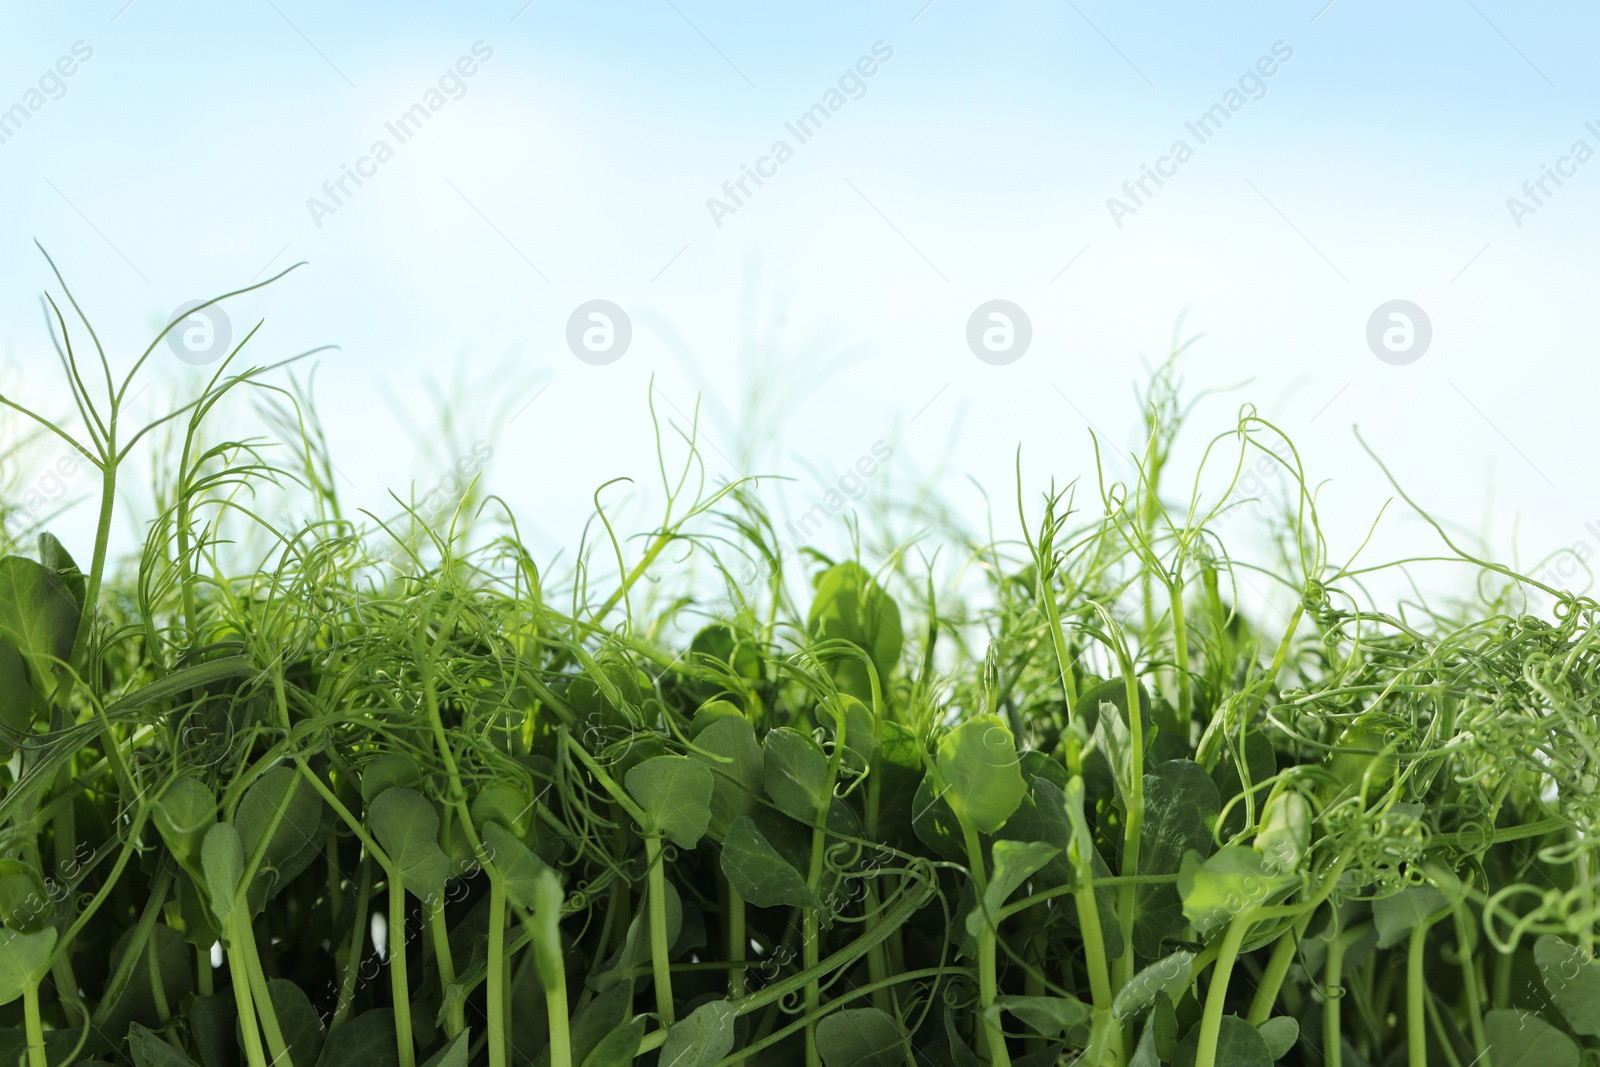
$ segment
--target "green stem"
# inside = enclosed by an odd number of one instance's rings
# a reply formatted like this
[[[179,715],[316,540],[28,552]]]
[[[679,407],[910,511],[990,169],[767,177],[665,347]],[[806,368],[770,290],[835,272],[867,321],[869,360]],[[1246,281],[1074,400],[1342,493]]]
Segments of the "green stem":
[[[508,1038],[504,985],[505,975],[505,936],[506,896],[502,879],[496,873],[490,874],[490,892],[486,987],[487,1030],[490,1067],[506,1067]]]
[[[559,928],[563,897],[559,882],[548,870],[538,880],[535,890],[535,911],[531,919],[524,917],[524,926],[530,929],[533,941],[533,958],[540,981],[545,991],[547,1017],[550,1034],[550,1067],[572,1067],[572,1056],[565,965]]]
[[[1424,970],[1426,940],[1431,924],[1419,921],[1410,934],[1407,959],[1407,1038],[1409,1067],[1427,1067],[1427,1025],[1425,1009],[1426,992]]]
[[[1475,1048],[1487,1048],[1485,1036],[1480,988],[1480,976],[1477,969],[1475,956],[1470,949],[1471,944],[1464,909],[1457,907],[1453,912],[1457,938],[1457,953],[1460,959],[1463,983],[1467,1000],[1469,1029]]]
[[[1308,911],[1305,917],[1297,923],[1292,931],[1278,940],[1257,988],[1257,992],[1247,1016],[1247,1021],[1257,1026],[1269,1018],[1298,947],[1300,935],[1310,920],[1312,912]]]
[[[1178,698],[1178,719],[1186,730],[1189,726],[1192,710],[1192,699],[1188,667],[1188,651],[1182,579],[1175,573],[1170,598],[1173,629],[1175,668],[1175,680]]]
[[[243,1037],[247,1064],[251,1067],[268,1067],[268,1061],[263,1048],[251,991],[250,966],[243,944],[248,932],[241,930],[240,912],[236,910],[226,923],[226,951],[240,1029]]]
[[[242,927],[246,935],[241,944],[241,951],[247,962],[247,971],[254,1005],[266,1043],[266,1050],[271,1055],[273,1064],[289,1063],[287,1044],[282,1033],[265,975],[261,966],[251,925],[246,921]]]
[[[1214,965],[1200,1024],[1195,1067],[1216,1067],[1217,1047],[1230,977],[1239,949],[1250,926],[1254,924],[1255,908],[1246,908],[1231,921]]]
[[[30,981],[23,984],[23,994],[28,1063],[28,1067],[48,1067],[45,1050],[44,1035],[40,1011],[37,982]]]
[[[728,884],[724,877],[723,882],[726,896],[728,933],[727,937],[730,966],[730,996],[734,998],[742,997],[746,990],[745,960],[747,956],[748,940],[746,929],[746,918],[745,901],[735,888]]]
[[[352,923],[351,938],[344,952],[337,1004],[328,1028],[331,1032],[347,1019],[352,1008],[360,967],[362,947],[365,943],[367,923],[361,920],[367,913],[372,877],[372,865],[370,859],[363,859],[361,863],[355,910],[356,920]]]
[[[1003,1031],[996,1015],[991,1011],[997,994],[996,926],[994,919],[983,924],[977,937],[978,957],[979,1007],[988,1047],[990,1062],[998,1067],[1009,1067],[1010,1061]],[[962,827],[969,866],[974,880],[977,899],[982,902],[986,894],[987,880],[980,839],[975,829],[963,820]]]
[[[465,1028],[464,999],[455,988],[456,976],[445,917],[443,896],[439,895],[428,902],[430,933],[441,986],[441,994],[445,1002],[444,1024],[447,1037],[453,1038]]]
[[[1113,984],[1119,989],[1132,979],[1135,953],[1131,950],[1137,908],[1136,895],[1138,887],[1135,878],[1138,872],[1144,812],[1143,783],[1143,755],[1144,742],[1139,685],[1130,657],[1121,654],[1129,721],[1130,763],[1127,776],[1126,819],[1121,875],[1128,880],[1119,887],[1118,913],[1124,951],[1117,961],[1112,977]]]
[[[645,835],[647,866],[647,888],[651,957],[654,980],[654,993],[661,1026],[671,1027],[675,1020],[670,968],[666,900],[666,884],[660,837],[656,832]]]
[[[1364,935],[1370,927],[1365,923],[1340,933],[1329,943],[1324,964],[1323,1038],[1325,1067],[1342,1067],[1342,1045],[1341,1010],[1345,994],[1342,987],[1344,959],[1347,949]]]
[[[389,916],[387,945],[389,957],[393,1006],[400,1067],[415,1067],[415,1051],[412,1033],[407,961],[405,918],[405,890],[402,880],[392,872],[388,881],[388,906]]]

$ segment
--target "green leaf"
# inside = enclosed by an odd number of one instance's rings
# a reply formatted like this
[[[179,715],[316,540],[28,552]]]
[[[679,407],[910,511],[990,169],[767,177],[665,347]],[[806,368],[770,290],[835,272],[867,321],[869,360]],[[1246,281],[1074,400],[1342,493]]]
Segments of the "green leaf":
[[[1484,1019],[1485,1038],[1494,1067],[1579,1067],[1581,1055],[1578,1046],[1565,1034],[1535,1014],[1515,1009],[1496,1009],[1488,1012]]]
[[[248,790],[240,801],[234,820],[247,857],[253,856],[265,839],[265,850],[249,890],[249,901],[252,914],[257,913],[320,855],[324,840],[322,828],[323,802],[313,786],[305,781],[293,766],[280,766],[266,773]]]
[[[1378,933],[1378,948],[1387,948],[1406,940],[1414,928],[1447,907],[1447,899],[1437,890],[1430,886],[1418,885],[1408,887],[1396,894],[1374,900],[1371,905],[1374,925]]]
[[[541,981],[546,989],[554,987],[565,980],[565,962],[559,925],[565,897],[559,876],[548,866],[536,874],[531,894],[533,903],[533,944],[536,967]]]
[[[269,994],[293,1067],[315,1067],[322,1050],[325,1038],[322,1019],[301,987],[295,983],[284,979],[269,979],[267,985]]]
[[[1192,975],[1194,952],[1181,950],[1148,965],[1133,976],[1115,995],[1112,1012],[1118,1020],[1138,1019],[1156,1002],[1158,994],[1165,994],[1174,1001],[1180,998]]]
[[[780,811],[809,826],[814,826],[822,822],[831,799],[828,760],[820,747],[807,735],[788,727],[780,727],[768,731],[763,744],[765,763],[764,783],[768,794]]]
[[[1113,886],[1097,884],[1102,879],[1109,879],[1113,874],[1093,841],[1093,834],[1083,813],[1085,780],[1080,776],[1073,776],[1062,794],[1062,808],[1071,824],[1072,836],[1068,854],[1074,866],[1074,880],[1085,879],[1095,884],[1094,895],[1107,960],[1119,959],[1125,948],[1116,911],[1117,890]],[[1078,922],[1075,908],[1066,908],[1063,912],[1067,922],[1076,929]],[[1048,789],[1055,790],[1054,786],[1046,782]]]
[[[835,639],[847,641],[866,652],[882,686],[897,666],[904,644],[901,616],[897,605],[860,564],[850,561],[830,567],[817,578],[815,595],[807,620],[807,630],[816,641]],[[863,700],[871,700],[871,686],[865,665],[857,659],[838,657],[829,661],[829,668],[840,689]]]
[[[1108,700],[1100,704],[1093,736],[1096,748],[1105,758],[1110,768],[1117,798],[1125,805],[1131,789],[1132,757],[1132,742],[1129,726],[1119,711],[1119,706]]]
[[[1041,869],[1038,876],[1048,884],[1058,886],[1071,885],[1074,875],[1070,860],[1066,854],[1072,843],[1072,825],[1065,809],[1065,795],[1062,788],[1049,778],[1036,776],[1031,779],[1029,794],[999,834],[1006,839],[1024,841],[1038,841],[1055,846],[1059,851]],[[1025,752],[1023,763],[1025,779],[1030,754]]]
[[[1293,875],[1270,873],[1261,854],[1246,846],[1227,846],[1203,861],[1197,852],[1186,853],[1179,873],[1178,890],[1183,902],[1183,913],[1202,935],[1209,934],[1245,910],[1276,903],[1299,883]]]
[[[696,733],[693,740],[697,750],[690,752],[690,757],[705,764],[712,773],[714,782],[711,802],[710,833],[716,839],[724,839],[734,819],[750,813],[763,786],[765,773],[763,754],[751,723],[736,713],[714,719]]]
[[[154,807],[153,821],[175,859],[188,868],[196,861],[206,833],[217,820],[217,803],[212,791],[193,774],[183,774],[173,779],[161,793]]]
[[[1028,996],[1005,995],[996,997],[991,1012],[1007,1011],[1042,1036],[1055,1037],[1063,1035],[1072,1028],[1087,1022],[1093,1012],[1091,1006],[1074,997]]]
[[[1256,1027],[1237,1015],[1224,1015],[1221,1020],[1216,1047],[1215,1063],[1229,1067],[1272,1067],[1273,1060],[1266,1042]],[[1178,1045],[1173,1060],[1174,1067],[1194,1067],[1198,1045],[1200,1026],[1194,1026]],[[1495,1067],[1501,1066],[1497,1059]]]
[[[0,636],[0,729],[24,733],[30,731],[33,721],[34,693],[23,657],[12,642]],[[0,731],[0,753],[7,752],[12,747],[4,733]]]
[[[981,907],[974,908],[967,916],[966,927],[970,936],[977,938],[982,930],[995,921],[995,916],[1008,898],[1027,880],[1062,851],[1055,846],[1039,842],[1020,842],[1000,839],[994,843],[992,851],[992,872],[986,885]]]
[[[229,994],[195,997],[188,1014],[193,1045],[197,1050],[204,1067],[231,1067],[237,1061],[238,1043],[235,1037],[237,1018],[235,1006]]]
[[[1197,763],[1182,759],[1165,761],[1144,777],[1145,819],[1139,863],[1140,874],[1171,875],[1180,872],[1184,856],[1192,850],[1203,858],[1209,856],[1214,848],[1212,830],[1221,807],[1214,782]],[[1161,956],[1168,940],[1180,936],[1187,924],[1176,883],[1170,881],[1140,884],[1135,891],[1134,950],[1146,959]]]
[[[50,923],[54,909],[41,875],[29,864],[17,859],[0,859],[0,923],[14,930],[25,933],[34,933]]]
[[[508,900],[520,907],[531,910],[537,908],[540,876],[549,868],[532,853],[520,839],[498,823],[490,822],[485,825],[483,839],[491,854],[491,860],[498,874],[504,881]]]
[[[651,831],[663,834],[685,849],[693,848],[709,825],[711,798],[714,786],[712,774],[704,764],[680,755],[665,755],[649,759],[630,769],[624,778],[627,788],[649,817]]]
[[[1290,1016],[1278,1016],[1264,1021],[1258,1025],[1258,1029],[1268,1049],[1269,1054],[1274,1061],[1282,1058],[1292,1050],[1299,1037],[1299,1025],[1296,1019]]]
[[[826,1067],[901,1067],[905,1061],[902,1048],[903,1034],[894,1019],[879,1008],[840,1009],[817,1023],[815,1034],[816,1046]]]
[[[463,1030],[425,1061],[422,1067],[468,1067],[470,1046],[470,1027]]]
[[[582,1067],[628,1067],[633,1061],[645,1033],[647,1017],[639,1015],[607,1033],[582,1061]]]
[[[39,554],[41,564],[55,575],[79,611],[83,610],[87,587],[87,580],[69,553],[55,536],[46,531],[39,534]]]
[[[955,1067],[982,1067],[982,1063],[970,1047],[957,1026],[955,1013],[950,1005],[946,1004],[943,1011],[944,1030],[950,1054],[950,1063]]]
[[[911,800],[911,825],[917,839],[942,858],[954,863],[965,863],[967,859],[962,831],[954,813],[944,797],[939,794],[935,774],[930,773],[923,776]]]
[[[1018,766],[1019,759],[1010,730],[995,715],[979,715],[968,720],[943,736],[937,745],[936,764],[945,787],[943,796],[958,819],[982,833],[993,833],[1002,827],[1019,806],[1027,790]]]
[[[12,644],[27,664],[34,690],[45,695],[52,689],[55,667],[70,655],[81,613],[62,577],[50,568],[27,558],[13,555],[0,558],[0,636]]]
[[[321,1063],[329,1067],[398,1067],[399,1060],[396,1039],[394,1011],[390,1008],[377,1008],[355,1015],[327,1033]]]
[[[573,1062],[581,1064],[604,1036],[620,1026],[629,1015],[633,996],[633,984],[631,980],[621,980],[604,987],[596,986],[591,977],[590,985],[602,990],[586,1005],[578,1010],[571,1021],[570,1032]]]
[[[361,769],[361,790],[363,805],[369,805],[390,787],[416,787],[421,784],[422,776],[414,760],[408,756],[397,753],[382,753],[365,763]]]
[[[1543,981],[1554,1003],[1574,1033],[1586,1036],[1600,1036],[1600,967],[1580,949],[1553,935],[1543,935],[1535,942],[1534,957]]]
[[[721,867],[730,885],[746,902],[762,908],[780,906],[817,907],[820,903],[800,873],[770,844],[752,819],[741,815],[733,821],[722,847]]]
[[[497,822],[520,837],[526,835],[529,825],[532,805],[525,793],[515,785],[502,781],[491,781],[480,787],[471,805],[471,816],[475,825],[481,828],[491,822]]]
[[[1269,800],[1262,814],[1261,825],[1253,845],[1268,861],[1270,865],[1275,863],[1279,870],[1287,872],[1297,870],[1309,847],[1311,832],[1311,809],[1302,795],[1291,790],[1278,793]]]
[[[27,987],[36,986],[48,971],[48,960],[57,939],[57,931],[51,926],[32,933],[24,933],[9,929],[0,929],[0,1005],[7,1004],[21,996]]]
[[[220,928],[225,928],[234,909],[234,897],[243,875],[244,853],[239,834],[230,823],[217,823],[208,830],[202,843],[201,863],[211,909],[217,920]]]
[[[395,867],[397,874],[405,888],[420,900],[427,901],[442,896],[452,869],[449,859],[438,844],[440,821],[432,802],[414,790],[404,787],[391,787],[378,796],[368,807],[367,819],[379,843]]]
[[[727,1055],[732,1049],[735,1038],[736,1011],[726,999],[704,1003],[670,1028],[658,1060],[658,1067],[709,1067]]]
[[[589,986],[600,992],[608,989],[648,961],[650,952],[649,910],[641,905],[631,921],[622,947],[603,965],[591,972],[587,979]],[[667,940],[669,947],[678,941],[684,925],[684,911],[681,898],[672,881],[668,880],[665,885]]]
[[[834,723],[835,737],[842,728],[846,750],[856,768],[865,768],[876,754],[879,742],[875,730],[875,721],[870,707],[860,699],[845,692],[825,699],[819,706],[819,715],[825,715]]]
[[[143,1026],[135,1022],[129,1025],[128,1035],[129,1051],[136,1067],[196,1067],[191,1059]]]

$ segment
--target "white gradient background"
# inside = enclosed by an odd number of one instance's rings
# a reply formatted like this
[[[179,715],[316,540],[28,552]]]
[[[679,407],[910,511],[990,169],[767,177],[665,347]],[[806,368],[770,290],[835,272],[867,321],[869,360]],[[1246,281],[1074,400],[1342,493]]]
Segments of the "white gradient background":
[[[981,484],[1009,515],[1019,445],[1028,490],[1093,472],[1086,417],[1116,452],[1139,444],[1132,384],[1165,353],[1179,315],[1201,339],[1182,364],[1191,390],[1250,383],[1199,405],[1190,443],[1228,429],[1246,399],[1290,431],[1323,491],[1334,556],[1347,556],[1392,491],[1352,435],[1353,424],[1425,505],[1523,562],[1581,538],[1600,510],[1594,466],[1596,232],[1600,161],[1584,169],[1519,230],[1504,202],[1568,149],[1600,111],[1592,52],[1600,11],[1573,3],[1235,3],[823,3],[780,6],[656,0],[633,3],[343,4],[250,0],[234,5],[115,0],[96,4],[6,5],[0,42],[0,107],[10,106],[80,38],[95,55],[0,151],[0,329],[6,393],[55,412],[66,407],[37,302],[51,280],[32,240],[49,248],[123,366],[180,303],[226,291],[301,259],[310,264],[264,293],[227,304],[237,335],[264,316],[253,357],[263,362],[327,342],[316,385],[349,504],[387,512],[386,492],[435,483],[461,443],[539,397],[497,435],[487,486],[515,503],[542,558],[576,542],[597,484],[618,476],[655,479],[647,386],[671,419],[702,401],[710,474],[786,473],[788,507],[803,509],[880,437],[897,449],[883,487],[905,495],[930,478],[955,508],[983,522]],[[895,56],[737,215],[714,227],[704,203],[881,39]],[[316,228],[305,204],[480,38],[495,56],[345,207]],[[1279,39],[1295,57],[1120,230],[1105,205]],[[1032,349],[1011,366],[986,366],[965,347],[964,324],[976,304],[999,296],[1025,307],[1035,329]],[[623,360],[600,368],[577,361],[563,343],[569,312],[598,296],[628,308],[636,336]],[[1433,318],[1433,347],[1410,367],[1380,363],[1363,341],[1368,314],[1397,296],[1420,303]],[[200,373],[162,351],[146,401],[192,388]],[[1383,550],[1430,544],[1420,523],[1394,508],[1384,521]],[[752,424],[741,417],[752,373],[779,384]],[[455,396],[460,443],[441,440],[432,408]],[[9,477],[26,487],[41,456],[11,452]]]

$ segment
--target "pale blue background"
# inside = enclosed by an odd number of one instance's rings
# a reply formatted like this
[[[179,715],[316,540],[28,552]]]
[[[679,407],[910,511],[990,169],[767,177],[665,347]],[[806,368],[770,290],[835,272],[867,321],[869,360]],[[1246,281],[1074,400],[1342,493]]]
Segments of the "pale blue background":
[[[542,553],[574,543],[600,481],[655,475],[646,390],[654,375],[659,413],[676,419],[702,397],[710,477],[777,471],[793,476],[784,505],[801,511],[879,438],[896,450],[878,489],[907,494],[928,476],[971,518],[983,515],[973,476],[1007,512],[1019,444],[1030,488],[1089,472],[1088,419],[1120,450],[1137,444],[1130,387],[1142,358],[1160,359],[1185,308],[1187,329],[1206,333],[1184,365],[1195,389],[1254,382],[1200,407],[1195,440],[1223,431],[1247,398],[1292,432],[1324,489],[1338,556],[1349,552],[1390,491],[1349,430],[1353,422],[1422,500],[1510,555],[1516,522],[1524,557],[1578,541],[1600,513],[1594,461],[1597,161],[1517,229],[1504,201],[1570,147],[1599,112],[1595,9],[1572,3],[1266,3],[838,4],[608,3],[312,5],[301,0],[114,3],[6,6],[0,38],[0,107],[10,106],[78,39],[95,55],[0,151],[0,332],[7,394],[63,408],[37,304],[49,278],[31,240],[47,245],[120,358],[137,349],[174,309],[302,259],[310,264],[266,293],[228,305],[237,335],[263,315],[257,360],[332,342],[316,387],[352,504],[384,510],[387,489],[425,491],[500,418],[488,484],[516,504]],[[1145,209],[1116,229],[1104,203],[1281,39],[1295,55]],[[495,50],[467,88],[319,230],[305,204],[479,39]],[[721,230],[704,204],[881,39],[895,58]],[[567,314],[595,296],[617,301],[633,314],[634,347],[610,367],[581,364],[563,344]],[[1418,301],[1433,317],[1434,347],[1414,366],[1388,367],[1365,348],[1366,316],[1396,296]],[[984,365],[965,348],[967,314],[996,296],[1029,310],[1034,347],[1010,367]],[[163,353],[145,402],[160,403],[202,374]],[[742,421],[753,367],[779,390]],[[457,428],[441,437],[431,409],[441,395],[457,398]],[[43,457],[12,453],[6,476],[26,487]],[[1415,543],[1420,526],[1393,512],[1393,544]]]

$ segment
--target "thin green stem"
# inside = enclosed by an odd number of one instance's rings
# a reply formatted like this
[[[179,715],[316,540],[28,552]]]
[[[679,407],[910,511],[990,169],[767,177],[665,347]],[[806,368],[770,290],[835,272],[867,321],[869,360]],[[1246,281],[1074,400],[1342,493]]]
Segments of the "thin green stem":
[[[488,941],[485,989],[488,1045],[490,1067],[506,1067],[509,1038],[505,983],[505,947],[506,895],[503,880],[497,874],[490,874]]]
[[[28,1067],[48,1067],[45,1046],[38,991],[38,982],[26,980],[23,984],[24,1017],[27,1048]]]
[[[405,891],[403,883],[395,872],[391,872],[388,882],[388,936],[387,943],[394,1015],[394,1022],[400,1067],[415,1067],[415,1052],[411,1021],[410,991],[408,977],[405,911]]]
[[[229,918],[225,935],[228,941],[225,946],[240,1030],[243,1038],[248,1067],[268,1067],[268,1060],[263,1049],[249,976],[251,968],[243,939],[249,934],[242,921],[242,909],[236,909]]]
[[[1009,1067],[1010,1059],[1005,1037],[996,1013],[991,1010],[998,994],[995,921],[992,919],[982,924],[977,937],[978,958],[979,1008],[989,1053],[989,1062],[997,1067]],[[962,827],[969,868],[974,880],[977,899],[981,902],[985,896],[988,884],[981,843],[976,830],[963,819]]]
[[[1199,1029],[1195,1067],[1217,1067],[1217,1047],[1231,974],[1240,947],[1248,930],[1255,920],[1255,908],[1246,908],[1231,920],[1212,970]]]
[[[645,836],[647,871],[647,887],[651,958],[654,978],[654,992],[658,1015],[662,1026],[670,1027],[675,1021],[668,941],[666,895],[666,882],[660,836],[654,832]]]

